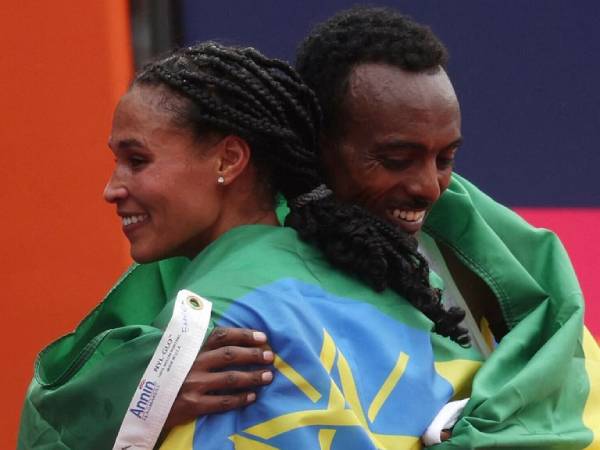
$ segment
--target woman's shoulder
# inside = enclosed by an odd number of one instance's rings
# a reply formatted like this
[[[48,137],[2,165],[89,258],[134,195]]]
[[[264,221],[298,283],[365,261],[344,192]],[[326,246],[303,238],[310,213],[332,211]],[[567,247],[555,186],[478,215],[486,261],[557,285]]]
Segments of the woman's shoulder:
[[[194,260],[180,281],[179,289],[188,289],[219,304],[227,305],[236,300],[258,291],[264,296],[272,291],[277,298],[284,294],[294,297],[314,296],[316,291],[331,297],[338,297],[372,304],[392,315],[399,313],[410,316],[414,308],[392,291],[377,292],[359,279],[332,265],[317,247],[302,240],[293,229],[282,227],[248,226],[239,228],[218,240],[216,244],[207,249],[207,253]]]
[[[201,272],[206,273],[218,270],[261,270],[270,267],[277,267],[284,261],[288,264],[298,263],[307,251],[307,244],[301,241],[296,231],[290,228],[284,227],[261,225],[243,225],[230,230],[215,241],[195,258],[191,262],[188,272]]]
[[[309,260],[316,262],[322,260],[320,252],[300,239],[295,230],[290,228],[259,225],[247,225],[230,230],[214,242],[193,260],[178,282],[179,288],[218,290],[223,293],[233,289],[238,294],[236,287],[254,288],[286,277],[296,277],[308,281],[315,278],[305,263]]]

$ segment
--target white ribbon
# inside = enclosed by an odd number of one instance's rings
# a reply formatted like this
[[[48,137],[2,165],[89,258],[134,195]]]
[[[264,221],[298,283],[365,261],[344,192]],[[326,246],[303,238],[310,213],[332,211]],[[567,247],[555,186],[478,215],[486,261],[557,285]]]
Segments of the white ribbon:
[[[120,428],[113,450],[140,449],[153,450],[176,397],[200,349],[208,328],[212,306],[211,302],[188,290],[180,290],[177,295],[172,316],[156,350],[139,383]]]

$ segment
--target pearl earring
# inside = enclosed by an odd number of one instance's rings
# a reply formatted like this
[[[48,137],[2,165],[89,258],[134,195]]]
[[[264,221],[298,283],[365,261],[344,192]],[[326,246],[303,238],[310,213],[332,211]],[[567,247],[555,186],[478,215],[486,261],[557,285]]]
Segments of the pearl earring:
[[[225,180],[223,176],[219,176],[217,179],[217,183],[220,185],[223,185],[225,182]]]

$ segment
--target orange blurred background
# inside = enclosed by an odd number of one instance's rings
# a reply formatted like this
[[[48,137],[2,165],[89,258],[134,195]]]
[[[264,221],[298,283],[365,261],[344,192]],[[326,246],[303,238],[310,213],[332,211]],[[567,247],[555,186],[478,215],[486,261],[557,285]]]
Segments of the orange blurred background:
[[[133,71],[130,30],[127,2],[120,0],[73,2],[42,2],[26,0],[18,2],[2,2],[0,9],[0,81],[2,102],[0,176],[4,183],[0,193],[3,216],[0,232],[0,280],[4,293],[1,304],[2,369],[0,383],[3,388],[3,405],[0,417],[0,449],[15,448],[19,416],[25,392],[32,375],[35,356],[44,345],[75,327],[80,319],[94,306],[129,263],[128,252],[113,208],[104,203],[101,194],[113,164],[107,143],[112,112],[118,98],[125,91]]]

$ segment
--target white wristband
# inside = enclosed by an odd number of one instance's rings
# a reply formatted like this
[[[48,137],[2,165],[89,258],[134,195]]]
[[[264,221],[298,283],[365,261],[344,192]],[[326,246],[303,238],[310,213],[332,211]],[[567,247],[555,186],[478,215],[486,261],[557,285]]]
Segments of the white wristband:
[[[137,449],[153,449],[179,391],[201,347],[208,328],[212,305],[209,301],[188,290],[180,290],[177,295],[172,316],[151,360],[147,367],[127,410],[112,450]]]
[[[468,398],[462,400],[449,402],[441,409],[423,435],[422,440],[425,445],[428,446],[441,443],[441,431],[445,429],[449,429],[453,427],[457,421],[469,399]]]

